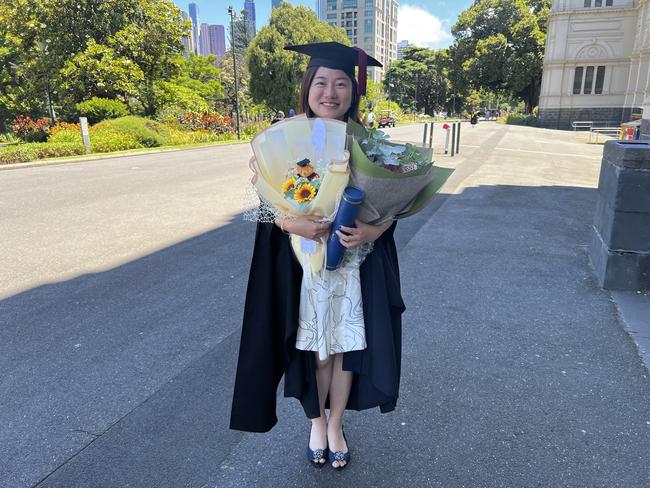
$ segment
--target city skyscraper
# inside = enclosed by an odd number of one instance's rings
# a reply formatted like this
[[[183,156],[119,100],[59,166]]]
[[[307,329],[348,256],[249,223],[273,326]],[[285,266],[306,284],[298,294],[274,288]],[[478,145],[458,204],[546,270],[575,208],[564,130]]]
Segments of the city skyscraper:
[[[194,54],[200,54],[200,32],[199,11],[197,3],[190,3],[188,9],[189,7],[189,15],[192,21],[193,26],[194,42]]]
[[[226,50],[225,29],[223,25],[209,25],[208,29],[208,33],[210,41],[209,44],[209,53],[217,55],[221,60],[224,57]]]
[[[200,45],[199,54],[204,55],[204,56],[210,54],[209,49],[210,51],[210,42],[209,25],[206,23],[202,23],[200,29]]]
[[[187,22],[188,21],[192,23],[188,37],[183,37],[182,42],[186,53],[196,53],[196,48],[195,44],[194,31],[193,24],[191,18],[187,12],[181,10],[181,15],[183,20]]]
[[[383,64],[383,68],[373,67],[368,69],[368,78],[374,81],[381,81],[383,74],[390,63],[397,58],[397,18],[398,4],[397,0],[319,0],[316,6],[319,18],[333,26],[343,28],[353,45],[361,48]]]
[[[410,44],[408,40],[402,40],[397,43],[397,59],[402,59],[404,56],[404,50],[409,47],[413,46],[414,45]]]
[[[245,0],[244,5],[244,9],[246,17],[248,35],[248,39],[249,43],[256,34],[256,22],[255,5],[254,0]]]
[[[315,0],[315,11],[319,20],[321,21],[325,21],[326,0]]]

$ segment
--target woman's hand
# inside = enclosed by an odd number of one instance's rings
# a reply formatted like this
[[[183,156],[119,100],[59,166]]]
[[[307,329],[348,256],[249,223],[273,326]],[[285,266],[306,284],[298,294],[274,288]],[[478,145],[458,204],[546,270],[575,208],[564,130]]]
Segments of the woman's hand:
[[[330,222],[323,222],[320,217],[312,216],[303,216],[295,219],[276,219],[275,224],[286,232],[300,236],[310,240],[320,242],[322,237],[326,239],[329,236],[331,224]]]
[[[355,222],[355,227],[348,227],[342,226],[336,232],[342,245],[349,249],[357,247],[363,244],[377,240],[392,224],[392,221],[378,225],[373,225],[367,224],[357,219]],[[341,230],[347,233],[351,235],[344,234]]]

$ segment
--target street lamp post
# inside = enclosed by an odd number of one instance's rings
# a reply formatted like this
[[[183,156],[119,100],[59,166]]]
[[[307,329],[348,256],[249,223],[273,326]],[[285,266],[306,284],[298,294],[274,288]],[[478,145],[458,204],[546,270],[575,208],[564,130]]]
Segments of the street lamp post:
[[[232,6],[228,6],[228,13],[231,18],[231,46],[233,54],[233,70],[234,74],[235,96],[236,127],[237,135],[238,140],[241,139],[240,126],[240,115],[239,111],[238,90],[237,67],[236,63],[235,44],[235,35],[234,24],[235,12]]]

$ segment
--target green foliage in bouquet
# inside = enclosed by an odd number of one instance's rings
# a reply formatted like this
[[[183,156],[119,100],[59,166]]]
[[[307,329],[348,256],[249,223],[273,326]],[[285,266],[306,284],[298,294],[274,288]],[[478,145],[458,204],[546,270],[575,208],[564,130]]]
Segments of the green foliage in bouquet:
[[[349,146],[350,156],[349,163],[351,171],[350,183],[364,190],[366,196],[362,205],[359,218],[368,223],[376,224],[384,222],[388,219],[399,219],[415,214],[424,208],[450,176],[453,170],[434,166],[432,162],[432,149],[411,144],[402,144],[388,143],[379,131],[370,131],[356,123],[348,121],[347,131],[352,140]],[[398,164],[386,164],[385,154],[397,160]],[[391,146],[391,150],[383,151],[381,145]],[[393,148],[399,148],[396,152]]]
[[[370,128],[365,131],[365,137],[359,141],[360,147],[371,162],[392,172],[397,173],[405,173],[410,172],[431,164],[431,151],[426,148],[418,148],[412,144],[395,144],[388,141],[389,137],[385,132],[375,128]]]

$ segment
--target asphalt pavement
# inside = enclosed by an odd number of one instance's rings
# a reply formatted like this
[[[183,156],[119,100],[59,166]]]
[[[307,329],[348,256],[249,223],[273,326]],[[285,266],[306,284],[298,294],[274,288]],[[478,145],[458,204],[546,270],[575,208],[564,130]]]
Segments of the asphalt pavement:
[[[278,425],[267,435],[228,431],[227,425],[253,228],[240,218],[248,152],[244,145],[164,154],[0,172],[0,231],[6,244],[0,257],[0,487],[207,487],[405,486],[457,488],[535,487],[644,488],[650,486],[650,384],[641,337],[648,337],[650,296],[634,293],[612,294],[599,288],[587,257],[602,146],[587,144],[580,134],[481,122],[476,128],[463,125],[461,154],[453,159],[438,153],[437,163],[457,170],[428,209],[398,224],[397,234],[405,312],[401,396],[394,413],[350,412],[345,424],[353,462],[342,472],[314,469],[304,460],[309,426],[297,402],[278,395]],[[397,140],[421,140],[421,128],[399,127],[390,131]],[[435,131],[438,148],[444,134]]]

